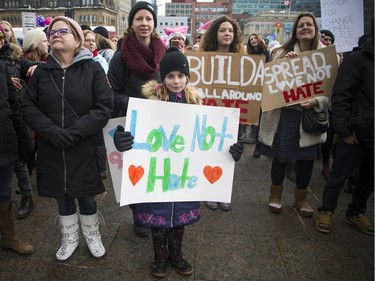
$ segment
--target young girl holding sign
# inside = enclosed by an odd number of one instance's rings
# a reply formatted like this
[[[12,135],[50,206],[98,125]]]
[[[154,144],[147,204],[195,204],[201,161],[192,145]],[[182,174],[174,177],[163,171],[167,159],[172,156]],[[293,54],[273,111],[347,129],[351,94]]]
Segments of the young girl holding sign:
[[[184,258],[182,251],[182,241],[185,225],[190,225],[196,222],[200,219],[200,202],[165,202],[161,203],[140,203],[135,205],[134,215],[135,223],[152,228],[152,234],[154,250],[154,258],[152,266],[152,275],[156,277],[166,277],[167,259],[174,266],[177,272],[183,275],[191,275],[193,271],[191,266],[188,261]],[[160,65],[160,72],[162,84],[159,84],[154,80],[147,83],[143,86],[143,94],[150,99],[180,103],[201,104],[201,94],[195,88],[187,86],[190,76],[190,71],[188,62],[185,56],[175,47],[170,47],[162,59]],[[119,126],[114,135],[114,142],[117,149],[122,152],[131,149],[133,142],[133,137],[130,132],[124,132],[123,126]],[[235,161],[239,160],[242,154],[244,148],[242,144],[236,143],[230,147],[230,151]],[[152,217],[158,217],[158,220],[148,220],[144,218],[144,214],[152,214]]]
[[[234,53],[246,53],[243,44],[243,38],[241,30],[237,23],[226,16],[221,16],[213,21],[205,33],[202,44],[201,42],[199,51],[211,52]],[[229,211],[232,205],[228,202],[219,202],[207,201],[206,206],[210,209],[214,210],[219,208],[225,211]]]

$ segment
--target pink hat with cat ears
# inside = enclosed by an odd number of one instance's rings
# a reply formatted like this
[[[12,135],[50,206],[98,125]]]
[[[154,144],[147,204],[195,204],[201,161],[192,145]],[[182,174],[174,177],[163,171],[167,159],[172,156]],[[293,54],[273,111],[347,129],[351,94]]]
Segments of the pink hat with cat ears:
[[[213,19],[209,21],[204,24],[197,29],[197,34],[204,34],[204,33],[211,25],[213,21]]]
[[[186,39],[186,34],[188,30],[188,26],[179,26],[181,27],[173,28],[164,27],[164,31],[168,36],[168,40],[169,42],[172,38],[179,37],[183,38],[184,42]]]

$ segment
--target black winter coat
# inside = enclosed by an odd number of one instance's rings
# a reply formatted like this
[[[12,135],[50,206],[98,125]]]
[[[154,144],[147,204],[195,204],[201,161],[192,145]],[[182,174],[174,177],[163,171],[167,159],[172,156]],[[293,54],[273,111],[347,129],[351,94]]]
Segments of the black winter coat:
[[[354,132],[360,143],[368,148],[373,148],[374,134],[374,47],[373,40],[370,39],[365,46],[346,57],[340,67],[338,73],[333,90],[331,99],[332,105],[332,116],[334,128],[340,138],[349,136]]]
[[[25,124],[24,124],[21,112],[19,111],[18,94],[15,89],[7,68],[0,60],[0,135],[0,166],[6,166],[18,159],[19,153],[26,152],[31,149],[31,140]]]
[[[128,105],[129,97],[145,98],[142,93],[141,88],[145,83],[149,81],[138,77],[133,74],[127,66],[124,61],[122,57],[121,51],[117,51],[113,56],[110,62],[108,73],[108,78],[110,82],[113,89],[114,95],[114,105],[113,118],[117,117],[126,116],[127,109]],[[160,82],[160,73],[158,72],[154,79]]]
[[[22,101],[22,112],[30,127],[39,134],[37,176],[38,194],[45,197],[62,198],[65,194],[77,198],[93,196],[101,193],[105,190],[97,169],[96,151],[99,137],[102,133],[102,129],[106,124],[112,113],[113,107],[113,93],[102,67],[99,63],[92,60],[92,54],[86,50],[81,50],[69,67],[63,69],[52,54],[48,58],[47,63],[39,65],[30,79],[25,96]],[[51,134],[57,128],[63,128],[73,136],[76,144],[67,149],[59,149],[52,144],[49,139]]]
[[[28,70],[31,66],[35,64],[35,63],[21,56],[19,59],[15,59],[14,56],[14,52],[16,52],[12,49],[12,45],[8,43],[3,46],[0,50],[0,61],[1,61],[5,64],[8,69],[10,76],[13,77],[19,78],[25,80],[27,80],[26,74]]]

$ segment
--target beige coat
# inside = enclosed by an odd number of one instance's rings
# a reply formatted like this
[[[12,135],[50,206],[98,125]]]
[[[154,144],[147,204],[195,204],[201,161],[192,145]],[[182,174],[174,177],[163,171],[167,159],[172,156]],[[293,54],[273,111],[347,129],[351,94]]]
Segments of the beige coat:
[[[155,80],[151,80],[142,86],[142,94],[149,99],[166,101],[166,98],[162,98],[161,89],[158,89],[158,82]],[[184,91],[186,100],[190,102],[187,103],[196,104],[202,104],[203,95],[195,88],[187,85]]]
[[[259,141],[268,146],[272,146],[273,144],[274,138],[277,131],[280,119],[281,113],[281,108],[263,112],[260,122],[259,135]],[[299,143],[300,147],[308,147],[316,144],[323,143],[326,141],[327,134],[316,135],[305,132],[302,128],[302,124],[300,122],[300,138]],[[314,98],[318,101],[319,105],[314,108],[318,113],[329,107],[329,98],[324,96]],[[282,50],[278,49],[275,54],[274,59],[280,59],[281,57]],[[293,108],[302,112],[302,108],[299,104],[290,106],[290,108]],[[295,44],[294,51],[299,53],[301,52],[298,44]],[[325,47],[321,42],[318,49]]]

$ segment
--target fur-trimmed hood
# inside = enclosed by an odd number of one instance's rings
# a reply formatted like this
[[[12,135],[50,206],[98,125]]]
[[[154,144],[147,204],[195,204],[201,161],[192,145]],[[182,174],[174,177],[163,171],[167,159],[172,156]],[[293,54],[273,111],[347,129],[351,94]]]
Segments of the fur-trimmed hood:
[[[143,85],[142,88],[142,93],[146,98],[154,100],[161,100],[166,101],[169,99],[167,98],[163,98],[163,85],[158,83],[156,80],[151,80]],[[184,91],[185,97],[188,102],[188,103],[195,104],[202,104],[203,95],[194,87],[188,86],[187,85]]]
[[[10,59],[13,61],[18,61],[22,58],[23,54],[23,51],[21,47],[15,44],[11,43],[5,43],[1,49],[0,47],[0,58],[5,59]]]

